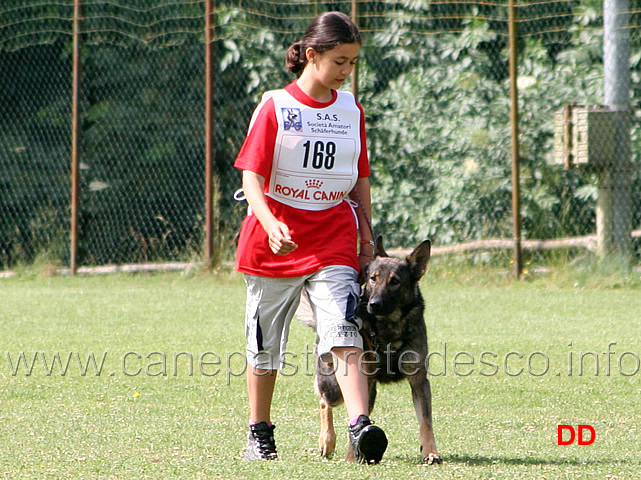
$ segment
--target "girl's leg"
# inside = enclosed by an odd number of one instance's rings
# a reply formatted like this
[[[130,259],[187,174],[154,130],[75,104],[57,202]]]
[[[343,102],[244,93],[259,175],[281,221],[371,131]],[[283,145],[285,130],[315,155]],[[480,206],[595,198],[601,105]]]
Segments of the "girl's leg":
[[[274,435],[274,426],[270,420],[270,410],[276,377],[276,370],[269,370],[250,367],[247,373],[247,384],[249,396],[250,412],[250,422],[248,440],[244,458],[248,460],[278,460],[278,455]]]
[[[250,412],[250,422],[248,440],[244,458],[248,460],[277,460],[278,456],[274,436],[275,427],[271,422],[271,406],[278,369],[282,368],[282,356],[285,352],[290,322],[298,305],[304,278],[285,279],[257,277],[244,275],[248,287],[245,324],[247,343],[246,349],[248,368],[246,373]]]
[[[361,362],[363,350],[357,347],[334,347],[332,351],[336,364],[335,369],[335,375],[342,393],[349,419],[353,419],[361,415],[369,415],[368,398],[368,383],[367,378],[361,368]]]
[[[388,441],[384,432],[380,427],[373,425],[369,418],[368,377],[362,369],[363,341],[359,333],[361,323],[354,313],[359,296],[359,288],[356,271],[347,267],[335,266],[324,268],[308,279],[306,288],[317,322],[317,333],[319,337],[318,350],[319,355],[331,354],[335,363],[334,372],[344,400],[350,421],[349,433],[350,439],[350,447],[348,457],[364,463],[379,463],[386,449]]]
[[[250,420],[255,423],[264,422],[271,423],[270,413],[275,383],[277,375],[277,370],[267,370],[249,367],[247,374],[247,385],[249,398],[250,414]]]
[[[281,356],[285,351],[291,320],[298,305],[304,282],[304,277],[288,278],[269,278],[245,275],[247,287],[247,299],[245,325],[247,341],[247,383],[251,421],[255,423],[270,422],[271,406],[277,373],[277,369],[282,368]]]
[[[331,354],[335,363],[334,370],[350,419],[357,417],[362,414],[368,415],[368,380],[361,368],[363,344],[359,331],[361,325],[360,321],[355,315],[355,308],[357,304],[360,290],[356,270],[345,266],[330,266],[322,269],[306,280],[306,290],[314,316],[317,322],[316,327],[319,338],[318,351],[319,355],[327,355]]]

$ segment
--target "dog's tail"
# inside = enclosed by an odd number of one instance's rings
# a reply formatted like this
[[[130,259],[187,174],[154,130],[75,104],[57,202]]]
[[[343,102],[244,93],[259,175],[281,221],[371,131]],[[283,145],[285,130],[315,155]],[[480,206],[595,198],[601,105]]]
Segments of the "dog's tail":
[[[307,292],[304,289],[301,294],[300,301],[298,308],[295,314],[296,316],[302,324],[311,328],[316,329],[316,321]]]

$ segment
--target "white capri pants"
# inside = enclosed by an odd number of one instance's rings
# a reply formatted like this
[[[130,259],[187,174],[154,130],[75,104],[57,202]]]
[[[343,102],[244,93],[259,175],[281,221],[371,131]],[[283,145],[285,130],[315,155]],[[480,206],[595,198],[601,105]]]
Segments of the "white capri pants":
[[[363,322],[355,316],[355,309],[358,301],[360,289],[357,271],[347,266],[327,266],[310,275],[290,278],[271,278],[244,274],[247,290],[247,297],[245,323],[247,346],[246,350],[248,363],[254,367],[267,370],[282,370],[285,366],[285,354],[291,321],[299,305],[301,293],[307,295],[316,324],[316,330],[319,338],[318,355],[323,356],[329,354],[334,347],[352,347],[363,348],[363,341],[359,331]]]

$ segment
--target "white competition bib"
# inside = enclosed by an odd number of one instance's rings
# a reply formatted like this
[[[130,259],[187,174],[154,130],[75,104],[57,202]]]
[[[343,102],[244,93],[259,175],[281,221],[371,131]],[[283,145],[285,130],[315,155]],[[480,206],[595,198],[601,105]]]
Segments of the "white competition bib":
[[[358,178],[358,162],[361,148],[360,129],[361,114],[351,94],[339,91],[336,101],[326,108],[312,108],[299,102],[283,89],[265,93],[273,99],[278,123],[278,130],[268,196],[290,206],[307,210],[324,210],[338,205],[352,190]]]

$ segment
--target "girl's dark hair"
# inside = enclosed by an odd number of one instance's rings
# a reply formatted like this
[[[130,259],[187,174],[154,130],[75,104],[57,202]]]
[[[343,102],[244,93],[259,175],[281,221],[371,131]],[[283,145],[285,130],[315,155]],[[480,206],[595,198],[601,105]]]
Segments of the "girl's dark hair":
[[[305,52],[307,48],[313,48],[317,53],[322,53],[344,43],[361,43],[361,38],[358,28],[347,15],[339,12],[327,12],[315,18],[308,26],[301,41],[297,42],[290,46],[287,52],[286,61],[288,70],[294,73],[298,73],[304,69],[307,63],[307,60]]]

